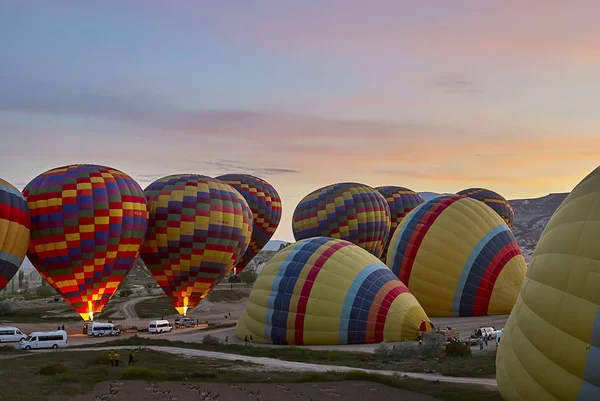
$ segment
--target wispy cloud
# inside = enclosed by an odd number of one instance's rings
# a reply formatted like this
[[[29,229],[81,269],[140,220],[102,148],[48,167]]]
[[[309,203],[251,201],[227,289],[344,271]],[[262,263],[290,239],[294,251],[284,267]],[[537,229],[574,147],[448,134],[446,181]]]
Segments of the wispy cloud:
[[[483,90],[476,85],[475,82],[469,79],[462,75],[455,74],[453,75],[448,75],[437,77],[434,81],[434,86],[442,91],[447,93],[470,94],[476,94],[483,93]]]

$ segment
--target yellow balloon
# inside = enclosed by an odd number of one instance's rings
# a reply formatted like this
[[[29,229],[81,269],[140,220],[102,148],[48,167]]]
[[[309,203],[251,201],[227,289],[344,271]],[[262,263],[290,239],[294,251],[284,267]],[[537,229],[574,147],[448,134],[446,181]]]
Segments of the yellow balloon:
[[[388,266],[413,293],[428,315],[434,317],[479,316],[509,314],[516,300],[521,285],[525,277],[526,265],[518,244],[510,229],[498,214],[484,203],[468,197],[449,195],[432,199],[418,206],[405,217],[395,231],[389,246],[386,262]]]
[[[410,292],[379,259],[355,244],[342,240],[323,237],[315,237],[294,243],[278,252],[263,268],[254,285],[244,314],[238,322],[235,335],[241,339],[251,335],[256,343],[306,345],[378,343],[384,341],[416,340],[420,332],[432,330],[429,319],[415,298]]]
[[[600,167],[579,183],[556,211],[544,231],[533,254],[518,300],[504,329],[499,346],[496,362],[499,390],[506,401],[536,400],[595,401],[600,400]]]

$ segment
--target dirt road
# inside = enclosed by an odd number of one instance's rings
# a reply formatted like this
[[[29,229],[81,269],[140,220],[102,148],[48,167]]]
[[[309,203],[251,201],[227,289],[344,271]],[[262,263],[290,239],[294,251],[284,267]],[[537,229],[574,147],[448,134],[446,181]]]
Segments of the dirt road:
[[[138,316],[135,310],[135,305],[140,302],[144,300],[154,298],[151,296],[146,296],[144,297],[140,297],[129,300],[122,304],[121,309],[121,310],[125,315],[127,319],[138,319]]]
[[[285,361],[271,358],[259,357],[255,357],[233,354],[175,347],[153,346],[143,346],[142,348],[189,357],[199,357],[219,359],[234,361],[239,360],[261,365],[273,370],[281,371],[304,372],[323,372],[334,371],[339,372],[360,371],[368,373],[393,376],[398,375],[405,377],[424,380],[475,385],[496,388],[497,384],[496,379],[487,379],[443,376],[439,374],[426,374],[407,372],[362,369],[343,366],[314,364],[297,362]],[[120,346],[118,347],[105,347],[91,348],[69,349],[62,350],[56,352],[73,352],[94,351],[122,349],[130,349],[133,347]]]

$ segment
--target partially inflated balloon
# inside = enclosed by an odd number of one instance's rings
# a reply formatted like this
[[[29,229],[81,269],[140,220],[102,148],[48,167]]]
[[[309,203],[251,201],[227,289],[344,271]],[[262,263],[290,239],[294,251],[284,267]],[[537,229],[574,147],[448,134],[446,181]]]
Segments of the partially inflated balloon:
[[[525,277],[526,265],[517,242],[508,226],[494,211],[483,203],[470,198],[455,195],[435,198],[419,206],[409,213],[398,227],[391,240],[387,256],[387,265],[412,292],[429,315],[438,317],[475,316],[509,314],[516,300],[521,285]]]
[[[252,232],[252,212],[241,194],[231,186],[219,180],[199,175],[173,175],[158,180],[149,185],[145,190],[150,212],[149,227],[141,252],[141,256],[147,267],[179,313],[186,315],[188,309],[196,307],[208,294],[216,284],[230,272],[235,264],[247,249]]]
[[[390,241],[397,227],[406,215],[416,207],[425,202],[422,196],[411,190],[403,187],[391,186],[383,186],[374,188],[383,195],[387,202],[390,209],[391,219],[391,225],[389,237],[381,257],[385,264],[385,259]]]
[[[297,242],[279,251],[262,269],[254,285],[244,314],[238,322],[235,335],[241,339],[250,334],[257,343],[308,345],[378,343],[384,341],[416,340],[420,332],[431,330],[429,319],[413,295],[381,261],[361,248],[347,241],[321,237],[317,237]]]
[[[303,198],[294,211],[292,228],[295,239],[300,240],[315,237],[322,236],[346,240],[363,248],[377,257],[381,257],[388,238],[391,224],[389,207],[384,197],[374,189],[366,185],[354,183],[342,183],[330,185],[315,191]]]
[[[479,188],[470,188],[458,192],[457,195],[466,196],[483,202],[493,209],[505,222],[512,230],[514,218],[514,210],[508,201],[498,193],[487,189]]]
[[[227,174],[216,178],[230,185],[243,195],[253,213],[253,225],[251,241],[246,251],[237,264],[236,269],[237,273],[244,269],[247,265],[260,251],[268,242],[275,232],[281,219],[282,209],[281,199],[275,188],[265,181],[259,178],[250,175],[238,174]]]
[[[600,167],[579,183],[555,212],[541,236],[533,254],[518,300],[504,329],[499,346],[496,361],[498,386],[502,396],[506,401],[537,400],[595,401],[600,399],[600,179]]]
[[[31,238],[28,257],[43,277],[85,320],[92,319],[95,313],[100,313],[131,269],[136,259],[147,228],[148,216],[145,197],[141,188],[131,177],[121,171],[108,167],[92,165],[70,165],[45,172],[31,181],[23,191],[31,212]]]
[[[25,257],[29,243],[30,231],[30,214],[28,206],[22,194],[13,186],[0,178],[0,291],[4,288],[17,272]]]

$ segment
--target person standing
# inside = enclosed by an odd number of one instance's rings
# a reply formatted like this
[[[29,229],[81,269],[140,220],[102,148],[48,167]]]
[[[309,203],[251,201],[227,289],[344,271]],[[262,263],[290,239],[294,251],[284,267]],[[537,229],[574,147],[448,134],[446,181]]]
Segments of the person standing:
[[[119,365],[119,354],[115,351],[113,355],[113,356],[115,363],[115,367],[118,367]]]
[[[113,352],[111,351],[108,352],[108,357],[110,362],[110,366],[114,366],[114,359]]]
[[[129,353],[129,358],[128,365],[132,365],[130,364],[135,363],[134,358],[133,350],[130,350]]]

